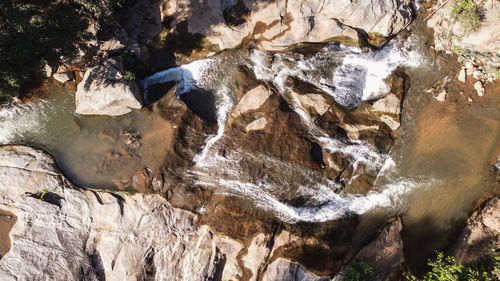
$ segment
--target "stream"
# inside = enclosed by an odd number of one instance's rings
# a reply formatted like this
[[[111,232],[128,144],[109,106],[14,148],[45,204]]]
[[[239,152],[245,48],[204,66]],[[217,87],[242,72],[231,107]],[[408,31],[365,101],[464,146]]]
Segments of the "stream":
[[[204,146],[193,160],[195,164],[187,170],[187,179],[201,185],[212,186],[220,193],[244,197],[257,206],[273,213],[287,223],[333,221],[350,214],[363,214],[383,209],[395,213],[404,212],[408,232],[415,232],[409,240],[409,251],[417,251],[423,242],[433,241],[427,248],[440,247],[445,244],[450,229],[460,224],[477,201],[497,187],[493,166],[500,144],[500,116],[495,97],[484,97],[492,100],[480,107],[467,105],[465,97],[457,97],[454,103],[439,103],[424,91],[440,79],[445,71],[438,61],[430,58],[421,38],[417,33],[406,40],[396,38],[378,51],[368,51],[357,48],[328,44],[312,56],[306,56],[294,53],[271,53],[250,49],[248,58],[243,51],[228,51],[210,58],[159,72],[140,82],[145,91],[151,85],[172,81],[177,81],[177,94],[181,95],[194,88],[201,88],[213,94],[217,110],[217,132],[206,139]],[[377,99],[388,91],[384,79],[398,68],[404,68],[410,77],[411,85],[404,102],[400,137],[389,154],[383,154],[361,141],[346,142],[326,134],[317,128],[306,113],[296,110],[308,132],[329,152],[340,152],[350,157],[353,166],[360,164],[367,166],[378,174],[374,189],[364,195],[337,193],[338,183],[326,178],[316,178],[307,171],[257,154],[231,153],[222,157],[218,153],[223,146],[220,141],[224,136],[227,117],[235,105],[236,93],[232,80],[232,73],[241,64],[253,70],[257,79],[270,83],[281,93],[288,91],[285,78],[293,76],[309,82],[330,95],[340,104],[347,107],[356,107],[362,101]],[[20,143],[44,148],[51,153],[66,176],[80,186],[105,187],[118,186],[127,180],[136,170],[161,166],[155,156],[162,144],[162,119],[156,111],[145,108],[120,117],[86,116],[74,114],[74,97],[63,86],[47,82],[47,96],[23,105],[14,105],[0,110],[0,144]],[[241,158],[252,158],[270,164],[272,172],[281,171],[297,176],[286,182],[273,181],[267,178],[248,178],[238,163]],[[301,206],[290,205],[279,198],[292,189],[309,200]],[[127,139],[136,134],[150,139],[137,147],[127,145]]]

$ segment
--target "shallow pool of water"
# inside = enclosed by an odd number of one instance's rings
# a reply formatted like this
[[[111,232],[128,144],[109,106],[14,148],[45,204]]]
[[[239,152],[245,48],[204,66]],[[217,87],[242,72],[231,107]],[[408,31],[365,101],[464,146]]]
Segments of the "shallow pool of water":
[[[169,129],[159,123],[160,117],[146,109],[118,117],[100,116],[85,116],[74,113],[74,97],[62,86],[52,82],[47,82],[46,87],[47,95],[38,100],[32,101],[25,105],[5,108],[0,111],[0,140],[1,144],[18,143],[31,145],[43,148],[54,155],[61,170],[73,181],[82,186],[107,187],[123,187],[134,172],[154,164],[153,158],[155,153],[161,153],[161,140],[157,139],[157,151],[152,151],[151,142],[155,143],[154,137],[162,137],[161,131]]]

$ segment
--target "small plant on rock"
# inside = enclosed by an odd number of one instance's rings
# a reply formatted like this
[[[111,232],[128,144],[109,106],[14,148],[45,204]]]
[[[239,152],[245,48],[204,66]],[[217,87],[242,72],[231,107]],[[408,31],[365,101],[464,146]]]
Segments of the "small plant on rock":
[[[135,74],[133,72],[129,71],[125,71],[123,78],[126,80],[131,81],[135,80],[136,78]]]
[[[463,27],[465,32],[468,33],[475,31],[480,28],[481,22],[481,14],[478,6],[475,0],[463,0],[454,3],[451,13],[451,17],[459,22]]]
[[[366,261],[362,259],[359,259],[354,261],[353,260],[352,264],[347,267],[340,280],[343,281],[364,281],[371,280],[374,274],[373,271],[373,267]]]

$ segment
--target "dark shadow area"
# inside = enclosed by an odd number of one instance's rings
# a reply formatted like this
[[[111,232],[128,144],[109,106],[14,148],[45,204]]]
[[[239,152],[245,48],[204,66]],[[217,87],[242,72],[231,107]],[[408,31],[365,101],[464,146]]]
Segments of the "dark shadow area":
[[[117,202],[120,208],[120,212],[122,216],[124,213],[124,207],[125,201],[122,196],[119,195],[115,193],[109,193],[118,200],[117,201]]]
[[[226,262],[227,259],[225,254],[222,253],[218,247],[216,249],[214,264],[215,262],[215,271],[212,276],[209,276],[205,279],[208,281],[222,281],[223,274]]]
[[[170,82],[163,83],[150,85],[147,90],[147,96],[145,101],[145,105],[151,105],[157,102],[173,88],[178,84],[174,81],[170,81]]]
[[[143,269],[142,274],[139,278],[139,280],[144,281],[153,281],[155,280],[156,272],[154,260],[155,253],[155,249],[154,248],[150,248],[145,255],[143,259]]]
[[[82,268],[81,269],[82,273],[81,276],[82,281],[106,281],[105,272],[104,266],[102,260],[100,253],[96,250],[94,250],[93,253],[88,255],[89,261],[91,267],[90,269],[86,271]]]
[[[317,143],[315,142],[311,142],[311,155],[313,159],[316,163],[322,167],[325,167],[326,165],[324,158],[325,157],[323,151],[322,147]]]
[[[240,25],[246,22],[247,21],[250,14],[250,10],[247,8],[242,0],[238,0],[235,4],[224,9],[223,14],[224,19],[227,25],[233,27]]]
[[[191,110],[200,117],[205,120],[212,123],[217,123],[217,111],[213,94],[212,94],[201,89],[196,90],[192,90],[179,96],[180,98],[188,107]]]
[[[62,200],[64,200],[64,198],[53,192],[49,192],[44,190],[38,193],[26,193],[30,196],[29,197],[35,198],[48,203],[51,204],[58,206],[60,209],[62,206]]]
[[[403,240],[405,253],[405,259],[411,272],[417,273],[417,275],[421,274],[428,270],[429,268],[427,264],[428,259],[433,258],[436,251],[443,251],[449,248],[456,240],[465,224],[465,220],[453,222],[452,226],[445,228],[439,225],[430,217],[426,217],[418,222],[409,224],[405,222],[405,216],[403,216],[403,230],[401,234]]]

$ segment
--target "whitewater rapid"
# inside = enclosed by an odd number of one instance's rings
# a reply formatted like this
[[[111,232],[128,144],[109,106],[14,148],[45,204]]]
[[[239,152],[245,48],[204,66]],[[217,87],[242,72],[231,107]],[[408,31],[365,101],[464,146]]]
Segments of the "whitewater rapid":
[[[338,219],[349,214],[362,214],[378,207],[397,207],[411,190],[432,183],[427,179],[420,179],[418,183],[396,176],[397,172],[394,162],[388,155],[377,152],[373,147],[361,141],[352,141],[346,142],[329,136],[315,125],[311,117],[300,109],[292,108],[299,116],[312,137],[316,139],[328,153],[339,152],[348,156],[355,172],[359,164],[381,175],[391,174],[393,178],[392,183],[379,186],[365,195],[342,195],[338,192],[341,188],[338,183],[325,179],[321,183],[310,182],[297,188],[296,195],[307,198],[311,205],[298,207],[289,205],[279,200],[281,190],[287,190],[286,184],[268,183],[265,178],[256,180],[249,178],[240,171],[239,163],[245,158],[257,157],[259,161],[273,162],[264,155],[257,156],[240,153],[230,153],[222,157],[217,153],[221,148],[218,142],[223,138],[227,116],[234,107],[235,93],[230,80],[231,72],[225,73],[226,78],[216,76],[227,62],[216,57],[198,61],[154,74],[141,82],[146,91],[149,85],[173,81],[177,81],[177,93],[181,95],[191,90],[200,89],[209,90],[214,93],[216,100],[218,130],[215,135],[208,137],[203,148],[194,159],[196,165],[188,172],[198,184],[214,187],[220,193],[243,197],[252,201],[255,205],[272,212],[284,221],[292,223],[303,221],[310,222],[321,222]],[[349,108],[357,107],[360,102],[378,99],[389,91],[385,79],[399,67],[417,67],[422,63],[421,56],[398,43],[387,45],[379,51],[367,51],[354,47],[348,47],[334,44],[328,45],[312,56],[287,53],[271,53],[251,49],[249,59],[238,61],[253,69],[257,79],[271,83],[281,95],[290,90],[286,82],[289,77],[295,77],[312,84],[331,96],[340,104]]]

